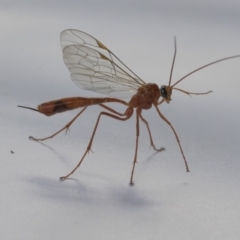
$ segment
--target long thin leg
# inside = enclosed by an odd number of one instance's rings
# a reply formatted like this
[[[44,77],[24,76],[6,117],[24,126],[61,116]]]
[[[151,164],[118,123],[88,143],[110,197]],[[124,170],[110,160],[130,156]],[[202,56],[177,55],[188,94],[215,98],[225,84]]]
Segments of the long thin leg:
[[[139,117],[141,113],[141,109],[139,108],[137,108],[136,113],[136,140],[135,153],[134,158],[133,165],[131,173],[130,184],[129,182],[130,186],[133,186],[134,185],[133,180],[134,171],[136,162],[137,162],[137,157],[138,147],[139,131]]]
[[[157,105],[158,105],[162,104],[165,100],[163,97],[158,103]]]
[[[120,113],[109,107],[103,104],[97,104],[100,106],[115,114],[121,116],[125,116],[125,111],[124,113]]]
[[[129,106],[125,112],[125,118],[121,118],[115,115],[105,112],[101,112],[98,117],[96,123],[91,137],[88,145],[86,150],[81,159],[77,165],[70,173],[65,176],[61,177],[60,178],[61,181],[66,179],[67,178],[76,171],[76,169],[80,166],[86,155],[91,149],[92,143],[98,126],[101,116],[103,115],[119,120],[124,121],[128,119],[132,116],[133,112],[133,108]]]
[[[149,134],[150,142],[151,146],[155,149],[154,150],[159,152],[165,150],[165,148],[161,147],[163,148],[156,148],[153,142],[152,136],[151,133],[148,122],[143,118],[142,114],[139,115],[140,118],[145,124],[147,128]]]
[[[180,141],[177,134],[175,130],[171,124],[164,116],[160,111],[157,106],[155,106],[157,111],[159,115],[171,128],[174,133],[175,136],[179,146],[181,152],[185,163],[187,173],[188,171],[189,173],[189,170],[187,162],[183,151],[181,146]]]
[[[41,139],[35,138],[31,136],[29,138],[30,140],[41,141],[42,141],[52,138],[61,132],[66,129],[66,133],[69,129],[69,128],[72,124],[81,114],[87,107],[84,107],[74,118],[61,129],[55,133],[48,137],[43,138]]]
[[[73,123],[81,114],[87,107],[84,107],[74,118],[61,129],[55,133],[48,137],[43,138],[39,139],[41,138],[35,138],[31,136],[29,138],[30,140],[39,141],[43,141],[54,137],[61,132],[66,129],[66,133],[69,129],[69,128]],[[103,104],[100,104],[98,105],[108,110],[109,111],[114,113],[120,116],[124,116],[125,115],[124,113],[120,113],[107,106]]]

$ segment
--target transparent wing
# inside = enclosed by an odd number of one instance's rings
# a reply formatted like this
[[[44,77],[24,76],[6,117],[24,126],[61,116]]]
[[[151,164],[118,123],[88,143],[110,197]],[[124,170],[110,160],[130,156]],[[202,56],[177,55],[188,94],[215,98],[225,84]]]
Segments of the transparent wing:
[[[62,31],[60,38],[64,61],[70,72],[72,80],[80,87],[84,89],[94,91],[100,93],[122,98],[127,97],[131,97],[137,90],[141,86],[146,83],[142,80],[134,73],[106,47],[96,39],[86,33],[76,30],[69,30]]]

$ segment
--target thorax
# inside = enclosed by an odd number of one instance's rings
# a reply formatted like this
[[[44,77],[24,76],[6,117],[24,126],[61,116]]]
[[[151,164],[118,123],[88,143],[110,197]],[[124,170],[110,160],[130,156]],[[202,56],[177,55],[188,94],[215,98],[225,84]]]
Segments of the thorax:
[[[160,94],[159,88],[156,84],[152,83],[149,83],[145,85],[140,87],[139,88],[136,94],[134,95],[133,96],[129,102],[129,105],[134,108],[141,107],[139,108],[146,109],[150,109],[152,106],[152,104],[157,104]]]

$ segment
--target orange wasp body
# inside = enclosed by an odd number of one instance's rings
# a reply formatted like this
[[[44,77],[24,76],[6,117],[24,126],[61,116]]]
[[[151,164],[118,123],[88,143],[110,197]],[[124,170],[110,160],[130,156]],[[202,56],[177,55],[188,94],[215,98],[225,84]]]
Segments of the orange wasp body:
[[[80,112],[64,127],[57,132],[50,136],[45,138],[39,139],[32,137],[29,138],[36,141],[42,141],[53,137],[62,131],[69,128],[71,124],[75,121],[88,106],[94,105],[98,105],[106,110],[101,112],[98,117],[91,137],[87,148],[85,152],[76,167],[68,174],[59,179],[64,180],[74,173],[76,169],[80,166],[86,155],[91,149],[92,144],[101,116],[104,115],[118,120],[125,121],[131,117],[136,109],[136,140],[134,160],[130,180],[130,185],[133,185],[133,178],[135,166],[137,160],[137,156],[139,132],[139,118],[146,125],[149,135],[151,146],[157,151],[163,151],[164,148],[157,149],[153,142],[150,129],[148,123],[142,116],[142,109],[149,109],[154,105],[159,115],[171,128],[176,138],[184,161],[187,173],[189,170],[188,165],[177,134],[175,130],[169,121],[160,111],[158,106],[164,102],[170,103],[173,89],[177,90],[189,95],[201,95],[210,93],[211,91],[203,93],[194,93],[173,87],[190,75],[204,68],[219,62],[230,59],[240,57],[240,55],[230,56],[207,64],[191,72],[180,79],[175,84],[171,85],[172,74],[176,55],[176,39],[174,39],[175,49],[170,75],[169,84],[159,87],[153,83],[146,83],[132,71],[106,47],[99,41],[93,37],[81,31],[68,29],[61,33],[61,43],[64,61],[70,72],[72,80],[79,86],[84,89],[93,91],[111,96],[110,97],[100,98],[89,98],[77,97],[65,98],[40,104],[37,109],[21,106],[20,107],[31,109],[49,116],[66,111],[78,108],[82,108]],[[108,102],[115,102],[127,106],[125,112],[121,113],[107,106]],[[130,97],[129,103],[118,98]]]

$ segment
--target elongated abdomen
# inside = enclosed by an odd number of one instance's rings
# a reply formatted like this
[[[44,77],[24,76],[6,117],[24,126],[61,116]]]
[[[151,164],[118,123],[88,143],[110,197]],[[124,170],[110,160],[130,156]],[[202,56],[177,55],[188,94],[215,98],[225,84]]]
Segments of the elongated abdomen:
[[[91,98],[75,97],[71,97],[69,98],[65,98],[44,103],[40,104],[38,107],[38,111],[43,114],[47,116],[49,116],[53,115],[57,113],[61,113],[66,111],[88,106],[93,105],[99,104],[107,102],[118,102],[122,103],[126,106],[126,102],[123,101],[118,99],[112,98]]]
[[[57,100],[47,102],[43,103],[38,106],[38,110],[39,112],[48,116],[49,116],[53,115],[57,113],[61,113],[66,111],[71,110],[78,108],[87,106],[101,103],[105,102],[105,99],[103,98],[90,98],[76,97],[72,97],[70,98],[65,98]]]

